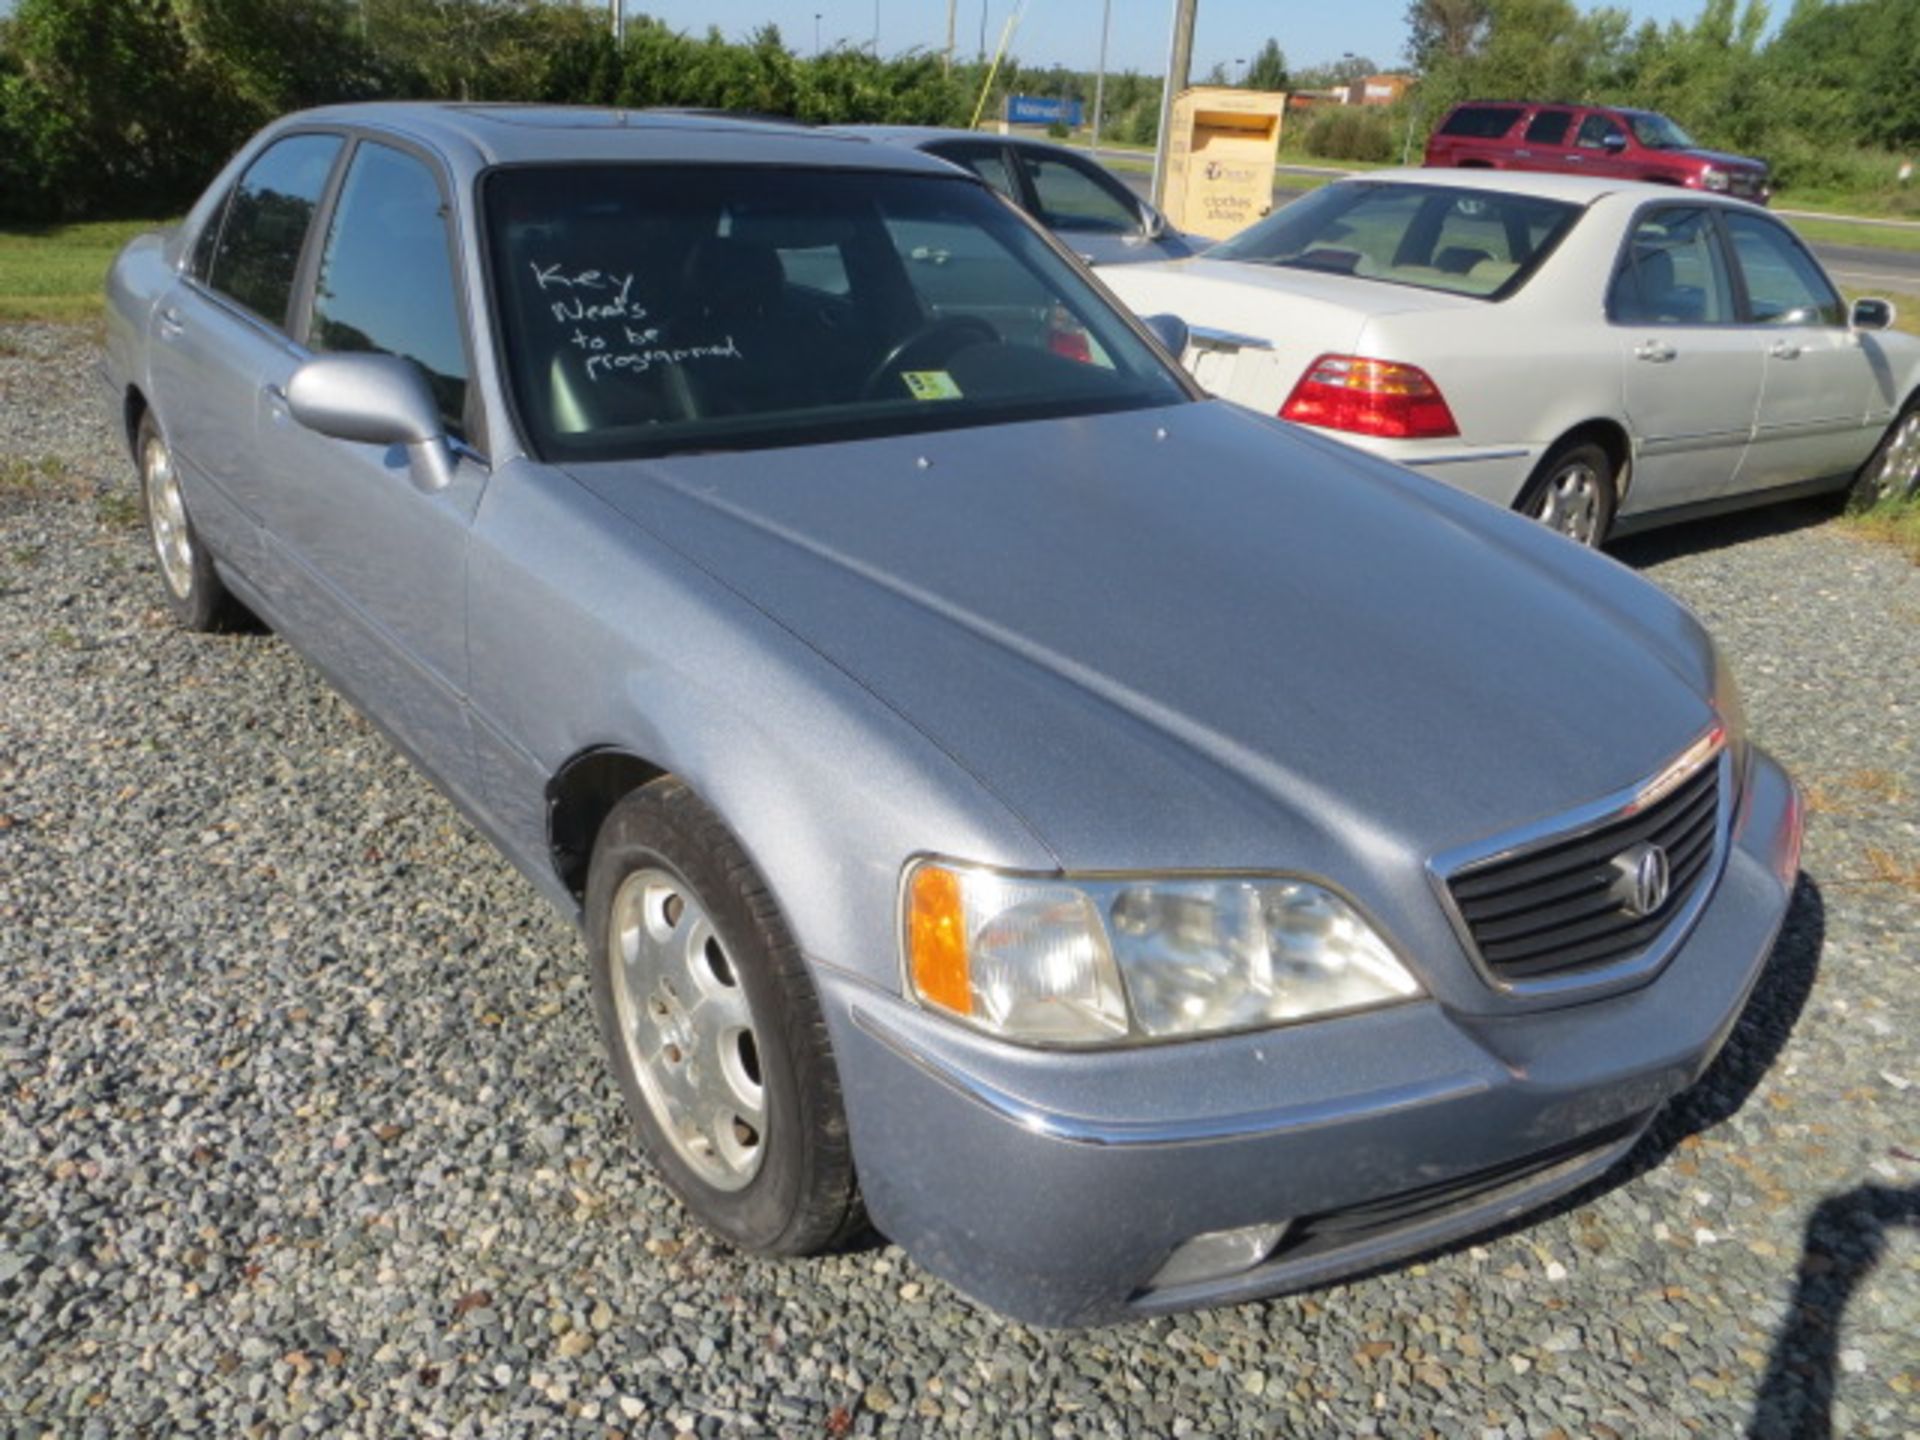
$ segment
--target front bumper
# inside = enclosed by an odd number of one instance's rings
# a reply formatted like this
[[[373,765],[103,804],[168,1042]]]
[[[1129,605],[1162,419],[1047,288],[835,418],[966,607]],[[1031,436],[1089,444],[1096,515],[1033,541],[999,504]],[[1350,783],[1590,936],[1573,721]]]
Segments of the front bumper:
[[[874,1222],[931,1271],[993,1307],[1036,1325],[1082,1325],[1264,1296],[1322,1283],[1494,1225],[1596,1176],[1631,1146],[1661,1104],[1694,1082],[1720,1049],[1771,951],[1797,875],[1801,809],[1784,771],[1753,750],[1724,874],[1691,934],[1659,976],[1638,990],[1582,1004],[1469,1018],[1429,1002],[1215,1040],[1092,1053],[1016,1048],[966,1031],[833,969],[819,974],[863,1189]],[[1266,1261],[1240,1272],[1156,1290],[1150,1282],[1173,1250],[1199,1234],[1283,1220],[1297,1222]]]

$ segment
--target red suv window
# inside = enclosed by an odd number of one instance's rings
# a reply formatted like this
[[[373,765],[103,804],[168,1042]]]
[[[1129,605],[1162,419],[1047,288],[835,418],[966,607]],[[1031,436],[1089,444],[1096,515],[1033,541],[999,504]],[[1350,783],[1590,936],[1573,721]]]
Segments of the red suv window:
[[[1518,107],[1469,105],[1458,108],[1447,119],[1441,128],[1440,134],[1464,138],[1495,139],[1504,136],[1524,112]]]
[[[1556,146],[1564,143],[1573,117],[1570,111],[1542,111],[1537,113],[1525,132],[1525,140],[1530,143]]]

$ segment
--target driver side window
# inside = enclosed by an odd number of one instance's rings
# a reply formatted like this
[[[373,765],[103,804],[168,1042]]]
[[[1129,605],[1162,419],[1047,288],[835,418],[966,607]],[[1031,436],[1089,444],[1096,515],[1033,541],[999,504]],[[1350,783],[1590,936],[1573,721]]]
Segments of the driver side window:
[[[1756,323],[1843,326],[1847,323],[1846,306],[1819,268],[1791,234],[1773,222],[1730,211],[1724,218],[1748,293],[1751,319]]]
[[[1586,116],[1578,131],[1576,143],[1578,147],[1588,149],[1604,149],[1611,143],[1624,146],[1625,135],[1620,126],[1605,115],[1596,113]]]

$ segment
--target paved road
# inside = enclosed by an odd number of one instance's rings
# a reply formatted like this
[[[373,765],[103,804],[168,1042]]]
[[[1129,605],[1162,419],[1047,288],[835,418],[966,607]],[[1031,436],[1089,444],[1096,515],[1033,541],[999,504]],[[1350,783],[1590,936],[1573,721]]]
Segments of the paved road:
[[[1852,290],[1863,291],[1888,291],[1920,296],[1920,251],[1841,245],[1813,244],[1812,248],[1836,282]],[[1115,171],[1116,177],[1142,197],[1148,194],[1150,177],[1142,172]],[[1275,185],[1274,196],[1276,206],[1283,205],[1309,191],[1287,185]]]

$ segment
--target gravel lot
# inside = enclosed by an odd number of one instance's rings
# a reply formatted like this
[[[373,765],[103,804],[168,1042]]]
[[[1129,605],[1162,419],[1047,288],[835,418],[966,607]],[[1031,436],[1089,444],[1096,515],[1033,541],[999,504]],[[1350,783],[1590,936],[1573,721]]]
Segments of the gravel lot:
[[[169,628],[131,500],[131,470],[98,417],[84,332],[17,326],[0,334],[0,1435],[823,1435],[957,1432],[984,1435],[1920,1436],[1920,571],[1802,508],[1693,527],[1624,547],[1621,556],[1694,605],[1731,651],[1756,731],[1806,786],[1814,812],[1801,895],[1762,991],[1721,1062],[1612,1176],[1544,1218],[1400,1270],[1302,1297],[1086,1334],[1036,1333],[977,1310],[885,1244],[807,1263],[750,1263],[706,1243],[633,1155],[598,1050],[577,938],[423,781],[271,635],[194,639]]]

